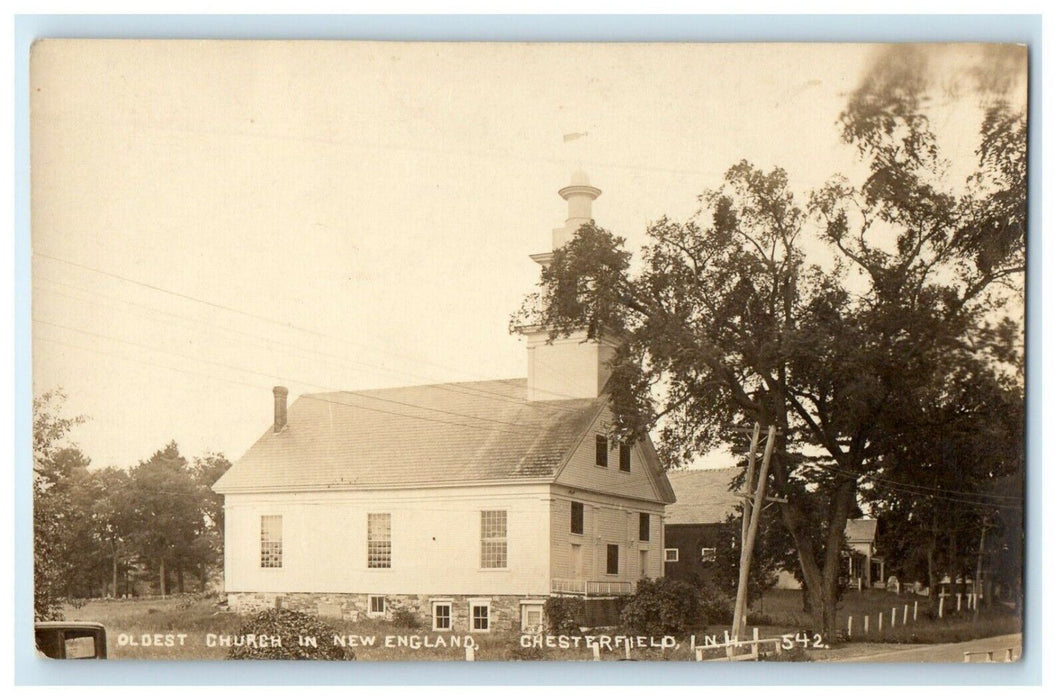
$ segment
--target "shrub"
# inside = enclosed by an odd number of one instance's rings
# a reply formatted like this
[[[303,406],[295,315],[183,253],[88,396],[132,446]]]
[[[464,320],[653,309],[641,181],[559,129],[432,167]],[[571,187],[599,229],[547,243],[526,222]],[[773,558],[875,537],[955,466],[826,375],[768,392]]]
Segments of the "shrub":
[[[644,579],[638,582],[636,592],[621,613],[622,622],[630,633],[651,636],[675,635],[706,624],[706,605],[698,589],[688,582],[672,579],[661,578],[656,580]]]
[[[408,609],[399,609],[394,611],[392,617],[392,621],[394,625],[400,628],[413,629],[419,628],[421,624],[418,614],[412,610]]]
[[[707,624],[731,624],[734,612],[734,599],[711,588],[704,588],[699,591],[702,605],[703,621]]]
[[[229,659],[306,659],[333,660],[354,659],[354,654],[347,648],[334,644],[334,636],[337,631],[316,617],[295,611],[283,609],[270,609],[259,613],[245,623],[236,635],[246,640],[248,635],[255,636],[279,637],[282,645],[275,647],[271,645],[255,646],[244,645],[231,647],[228,653]],[[299,644],[299,636],[316,638],[317,646]]]
[[[544,608],[546,619],[546,630],[549,635],[564,636],[577,635],[581,634],[580,623],[584,616],[583,601],[577,598],[558,596],[554,596],[547,599]]]

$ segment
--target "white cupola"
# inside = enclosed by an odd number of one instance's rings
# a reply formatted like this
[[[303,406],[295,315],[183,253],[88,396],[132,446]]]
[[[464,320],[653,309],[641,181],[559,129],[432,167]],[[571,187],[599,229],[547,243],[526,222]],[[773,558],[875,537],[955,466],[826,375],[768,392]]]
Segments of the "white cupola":
[[[528,401],[597,398],[602,391],[610,375],[609,363],[614,355],[616,344],[606,339],[587,340],[587,329],[580,329],[570,335],[556,338],[552,343],[548,343],[549,331],[543,326],[532,326],[522,329],[527,343],[528,367]],[[549,266],[553,257],[553,250],[568,244],[582,225],[592,222],[592,203],[602,191],[591,185],[589,175],[579,168],[573,174],[569,185],[557,192],[568,203],[568,214],[563,227],[553,229],[552,251],[531,255],[532,259],[544,267]]]

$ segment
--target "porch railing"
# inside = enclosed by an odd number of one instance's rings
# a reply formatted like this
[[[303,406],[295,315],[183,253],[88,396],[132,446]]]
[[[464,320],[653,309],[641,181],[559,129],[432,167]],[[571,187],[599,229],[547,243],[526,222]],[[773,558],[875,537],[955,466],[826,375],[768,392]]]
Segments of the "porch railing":
[[[551,584],[551,592],[557,594],[591,596],[627,595],[632,593],[633,583],[625,581],[598,581],[578,579],[569,579],[553,578]]]

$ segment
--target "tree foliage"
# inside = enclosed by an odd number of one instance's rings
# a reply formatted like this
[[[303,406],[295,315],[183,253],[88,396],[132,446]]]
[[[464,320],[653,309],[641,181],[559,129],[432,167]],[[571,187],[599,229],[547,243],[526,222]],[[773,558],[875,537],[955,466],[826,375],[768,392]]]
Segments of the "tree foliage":
[[[64,394],[55,389],[34,399],[34,521],[35,615],[42,620],[59,616],[63,600],[132,592],[128,584],[155,574],[157,590],[164,593],[172,590],[185,591],[185,573],[196,573],[201,591],[205,588],[209,572],[221,565],[223,513],[221,497],[209,488],[230,465],[225,456],[211,452],[189,464],[173,442],[129,470],[112,467],[90,470],[90,460],[68,439],[71,430],[86,419],[63,414]]]
[[[1024,260],[1026,156],[1024,112],[992,94],[983,101],[984,118],[977,151],[979,167],[960,194],[945,184],[947,171],[927,112],[932,86],[927,56],[920,47],[886,50],[855,92],[840,119],[842,137],[863,159],[868,175],[857,185],[838,175],[803,199],[794,193],[782,168],[761,169],[744,160],[728,170],[721,185],[704,193],[698,215],[683,223],[664,218],[651,225],[638,267],[623,249],[623,239],[592,224],[584,225],[542,272],[540,293],[514,320],[514,325],[542,323],[554,338],[581,332],[594,339],[607,333],[619,340],[609,392],[617,439],[639,438],[655,428],[665,464],[675,466],[734,438],[727,427],[736,423],[774,424],[780,433],[772,459],[771,494],[788,499],[780,508],[781,520],[791,536],[821,631],[831,635],[846,520],[857,512],[859,491],[907,460],[902,448],[959,389],[968,386],[977,372],[986,381],[1019,387],[1016,309]]]

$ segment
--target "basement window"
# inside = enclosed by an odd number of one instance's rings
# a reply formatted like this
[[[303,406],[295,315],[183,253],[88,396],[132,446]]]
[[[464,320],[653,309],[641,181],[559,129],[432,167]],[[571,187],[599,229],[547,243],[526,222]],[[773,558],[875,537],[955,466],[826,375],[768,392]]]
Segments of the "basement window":
[[[606,435],[596,435],[596,466],[608,467],[608,441]]]
[[[711,563],[716,561],[717,550],[714,546],[713,548],[701,548],[701,558],[702,562],[707,563]]]
[[[451,631],[453,622],[452,619],[452,602],[434,602],[432,606],[433,616],[433,631]]]
[[[370,616],[383,616],[386,612],[386,597],[383,595],[370,595],[369,600],[368,611]]]
[[[486,601],[470,601],[470,630],[479,632],[481,631],[486,632],[490,631],[490,602]]]

